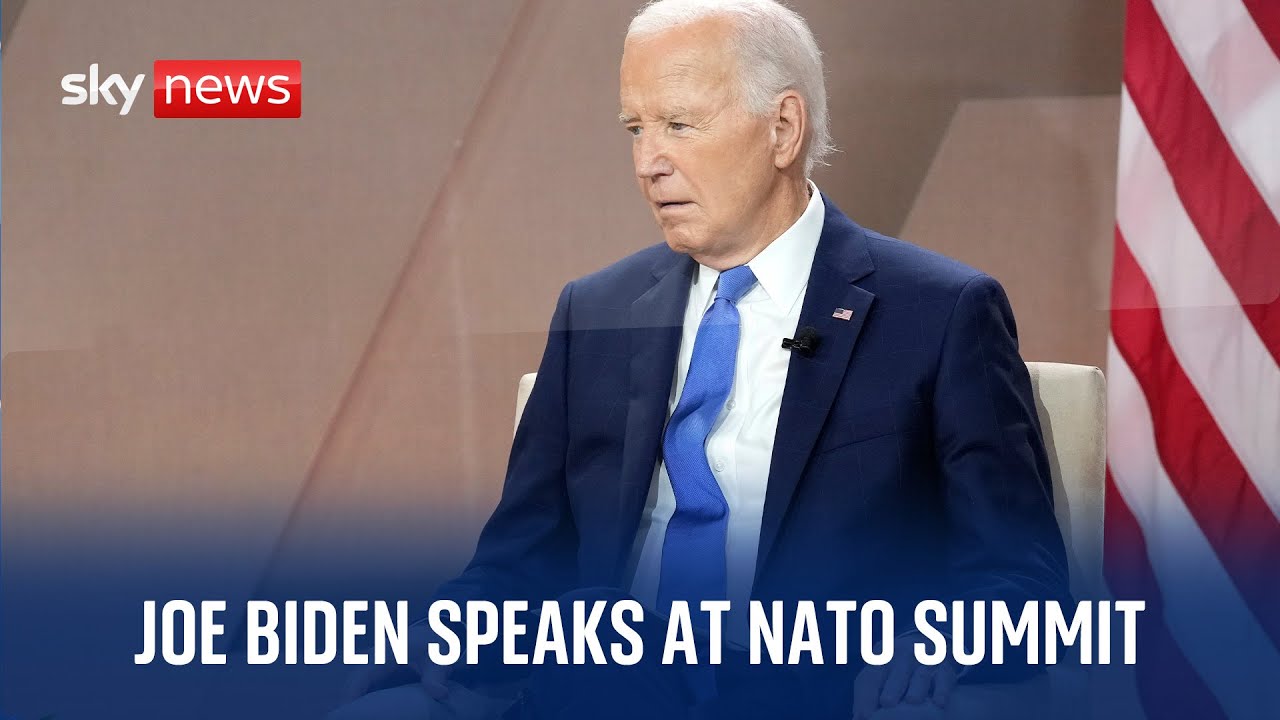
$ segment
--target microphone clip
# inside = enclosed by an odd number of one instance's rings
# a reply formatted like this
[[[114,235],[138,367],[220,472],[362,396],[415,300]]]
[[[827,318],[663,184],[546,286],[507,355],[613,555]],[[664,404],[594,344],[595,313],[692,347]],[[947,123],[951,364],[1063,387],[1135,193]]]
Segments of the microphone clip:
[[[811,327],[804,327],[797,331],[795,338],[783,338],[781,347],[785,350],[798,354],[803,357],[810,358],[814,355],[820,342],[820,338],[816,330]]]

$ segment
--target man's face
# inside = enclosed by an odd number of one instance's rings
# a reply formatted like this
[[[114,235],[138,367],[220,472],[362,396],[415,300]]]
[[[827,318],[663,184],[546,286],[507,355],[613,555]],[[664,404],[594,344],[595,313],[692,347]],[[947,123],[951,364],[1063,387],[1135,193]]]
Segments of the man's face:
[[[633,159],[639,187],[672,249],[704,261],[728,256],[759,241],[760,215],[778,172],[774,165],[772,126],[766,118],[751,115],[738,98],[735,59],[729,43],[731,28],[727,20],[713,17],[625,44],[621,68],[621,118],[633,137]]]

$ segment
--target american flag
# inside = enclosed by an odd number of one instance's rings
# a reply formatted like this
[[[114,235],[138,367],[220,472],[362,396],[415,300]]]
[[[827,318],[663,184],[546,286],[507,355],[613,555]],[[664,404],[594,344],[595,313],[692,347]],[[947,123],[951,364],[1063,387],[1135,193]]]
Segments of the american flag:
[[[1280,0],[1127,0],[1110,341],[1108,351],[1108,457],[1105,564],[1107,581],[1115,595],[1148,599],[1135,671],[1139,698],[1148,718],[1280,718],[1280,117]]]

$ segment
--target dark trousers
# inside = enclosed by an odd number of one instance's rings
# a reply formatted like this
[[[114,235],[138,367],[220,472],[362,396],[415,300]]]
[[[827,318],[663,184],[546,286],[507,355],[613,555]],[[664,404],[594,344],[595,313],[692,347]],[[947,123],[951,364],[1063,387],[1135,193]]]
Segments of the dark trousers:
[[[805,706],[809,698],[801,673],[789,666],[751,665],[747,652],[724,647],[720,665],[706,665],[706,647],[699,647],[700,666],[680,665],[681,654],[676,655],[676,664],[665,665],[661,663],[666,631],[666,618],[647,618],[635,628],[645,644],[642,660],[634,666],[545,664],[535,667],[522,697],[506,718],[513,720],[579,720],[605,718],[624,720],[709,720],[723,718],[821,718],[825,713]],[[613,602],[628,597],[615,590],[582,590],[561,598],[562,608],[574,600]],[[621,640],[602,623],[598,635],[607,654],[609,643]]]

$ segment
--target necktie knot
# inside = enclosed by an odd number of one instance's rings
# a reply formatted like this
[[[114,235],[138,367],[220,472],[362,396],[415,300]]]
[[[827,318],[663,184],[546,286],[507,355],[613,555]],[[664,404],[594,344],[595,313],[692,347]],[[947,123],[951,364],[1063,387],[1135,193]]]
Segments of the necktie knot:
[[[742,265],[723,271],[719,277],[716,299],[726,299],[736,304],[757,281],[756,277],[748,265]]]

